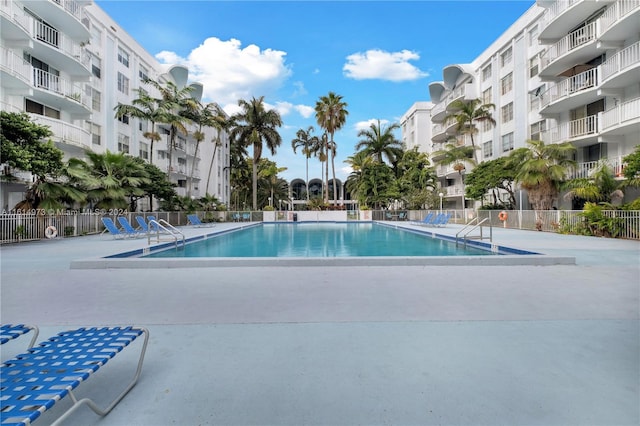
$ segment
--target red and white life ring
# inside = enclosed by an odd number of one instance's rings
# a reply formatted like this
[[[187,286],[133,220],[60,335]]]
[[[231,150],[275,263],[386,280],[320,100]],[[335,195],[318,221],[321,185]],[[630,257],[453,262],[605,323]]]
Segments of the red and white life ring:
[[[45,237],[49,239],[56,238],[58,234],[57,230],[53,225],[49,226],[45,229]]]
[[[498,216],[499,220],[504,222],[505,221],[508,219],[508,215],[506,211],[501,211]]]

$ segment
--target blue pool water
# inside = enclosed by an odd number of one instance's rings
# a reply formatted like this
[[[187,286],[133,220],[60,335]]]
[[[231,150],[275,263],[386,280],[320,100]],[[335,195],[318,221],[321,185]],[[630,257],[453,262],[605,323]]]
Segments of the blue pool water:
[[[491,255],[496,254],[480,249],[458,246],[452,243],[423,234],[416,233],[373,223],[298,223],[294,224],[265,224],[219,235],[189,244],[184,247],[175,248],[150,254],[144,257],[277,257],[315,257],[416,256],[460,256]]]

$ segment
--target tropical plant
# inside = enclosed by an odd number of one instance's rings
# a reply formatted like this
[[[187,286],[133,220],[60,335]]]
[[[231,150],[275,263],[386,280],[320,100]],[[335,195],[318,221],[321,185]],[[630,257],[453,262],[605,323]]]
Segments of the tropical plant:
[[[512,164],[511,166],[505,157],[500,157],[493,160],[483,162],[477,165],[465,178],[465,193],[468,198],[484,202],[485,195],[490,194],[493,200],[493,205],[502,209],[507,208],[512,209],[516,204],[515,190],[514,186],[516,171]],[[505,204],[499,196],[499,191],[507,192],[509,199]]]
[[[473,149],[473,157],[477,164],[476,147],[474,137],[478,132],[476,125],[477,122],[488,122],[492,125],[496,124],[495,120],[492,116],[491,110],[495,109],[495,105],[490,103],[483,104],[480,99],[476,99],[469,101],[464,101],[459,99],[452,102],[448,108],[456,111],[445,118],[444,120],[453,119],[457,122],[456,132],[461,135],[469,135]]]
[[[132,195],[130,198],[130,210],[133,211],[137,210],[136,201],[140,198],[145,197],[149,197],[149,210],[153,211],[153,207],[151,200],[154,198],[158,200],[169,200],[177,196],[175,188],[175,184],[170,181],[165,173],[155,165],[149,163],[138,157],[132,157],[132,159],[143,167],[148,177],[147,181],[142,182],[139,188],[142,190],[143,194],[139,195]]]
[[[356,199],[359,199],[358,189],[362,178],[362,171],[374,161],[365,151],[360,151],[348,157],[344,162],[348,164],[352,171],[346,180],[345,187],[350,194]]]
[[[67,172],[73,183],[86,192],[87,199],[95,208],[108,209],[118,208],[126,210],[129,206],[129,197],[142,197],[145,193],[141,186],[150,183],[149,177],[143,165],[132,157],[123,153],[113,153],[108,150],[103,154],[88,151],[85,153],[87,161],[76,158],[70,158]]]
[[[168,165],[167,176],[170,176],[172,169],[173,152],[176,145],[176,139],[178,132],[182,133],[186,135],[188,132],[186,125],[190,120],[184,115],[185,111],[194,109],[194,104],[195,100],[191,98],[191,94],[194,90],[193,86],[188,86],[180,88],[177,85],[170,81],[163,84],[157,81],[150,79],[144,81],[149,84],[159,91],[160,97],[156,101],[161,112],[157,118],[158,122],[169,126]]]
[[[333,92],[329,92],[327,96],[321,96],[317,102],[315,108],[317,124],[328,133],[330,137],[326,141],[324,152],[329,155],[329,146],[332,145],[332,165],[334,164],[333,159],[337,150],[334,138],[335,132],[342,128],[346,122],[346,118],[348,114],[346,108],[348,104],[342,101],[342,96],[338,95]],[[328,198],[329,194],[328,187],[328,162],[325,169],[325,176],[327,187],[325,198],[325,202],[328,203]],[[337,192],[335,174],[335,167],[333,167],[333,187],[334,199]]]
[[[585,178],[577,178],[567,181],[563,186],[564,189],[569,189],[564,198],[574,201],[581,200],[588,202],[606,202],[620,205],[624,196],[620,188],[620,182],[615,179],[612,169],[605,159],[598,162],[595,168],[591,170],[589,177]]]
[[[209,103],[205,105],[198,101],[193,101],[192,103],[186,104],[187,108],[183,110],[182,115],[191,121],[197,126],[197,130],[193,132],[193,136],[196,141],[193,157],[197,158],[200,144],[205,137],[203,130],[206,127],[221,129],[224,125],[225,121],[224,114],[219,106],[214,103]],[[187,184],[187,196],[191,196],[192,182],[194,178],[196,162],[194,159],[191,166],[191,170]],[[216,144],[214,147],[214,157],[217,146]],[[207,189],[209,182],[207,180]],[[211,163],[213,165],[213,158]]]
[[[436,187],[436,183],[437,177],[433,168],[430,163],[427,154],[418,151],[417,147],[403,152],[402,156],[397,163],[397,168],[396,172],[399,197],[409,209],[420,209],[427,203]]]
[[[389,126],[381,125],[380,120],[377,120],[377,124],[372,123],[368,129],[363,129],[358,132],[358,137],[363,138],[358,141],[355,147],[356,150],[362,150],[377,161],[382,163],[386,159],[389,165],[394,166],[403,153],[402,144],[395,136],[393,132],[400,128],[399,124],[395,123]]]
[[[251,101],[239,100],[238,103],[242,111],[231,117],[231,126],[230,135],[231,139],[237,141],[245,146],[253,146],[253,184],[252,188],[253,198],[253,209],[257,211],[257,200],[258,192],[257,188],[258,180],[257,167],[262,155],[263,143],[265,143],[272,155],[276,155],[276,149],[280,146],[282,139],[276,128],[282,126],[282,120],[280,114],[274,110],[266,110],[264,103],[264,97],[257,98],[253,97]]]
[[[310,135],[315,131],[314,126],[310,126],[306,129],[299,129],[296,133],[296,137],[290,142],[295,155],[297,148],[301,148],[306,160],[306,179],[305,183],[307,202],[309,202],[309,192],[308,188],[309,182],[309,159],[320,142],[319,137]]]
[[[624,166],[622,170],[622,173],[626,180],[623,183],[623,187],[630,186],[636,187],[640,187],[640,145],[637,145],[632,153],[629,154],[623,158]]]
[[[571,143],[567,142],[559,144],[546,144],[541,141],[527,140],[528,147],[520,148],[512,152],[509,157],[509,164],[517,169],[515,179],[523,189],[527,190],[529,201],[537,214],[536,226],[541,230],[542,222],[541,211],[551,209],[558,196],[561,185],[565,180],[569,172],[574,168],[576,163],[571,158],[576,149]]]
[[[461,179],[462,186],[463,200],[462,206],[464,209],[466,205],[465,192],[465,176],[463,172],[466,170],[466,164],[475,166],[476,162],[474,158],[474,154],[476,150],[473,146],[456,144],[452,143],[447,143],[443,150],[437,151],[433,153],[434,157],[438,158],[437,163],[444,166],[448,166],[452,165],[454,170],[457,171]]]
[[[279,173],[288,169],[285,167],[278,167],[276,163],[272,161],[262,158],[259,167],[259,174],[260,180],[259,185],[262,196],[262,204],[268,204],[269,198],[271,202],[270,206],[273,207],[276,205],[278,200],[288,200],[288,184],[285,179],[278,177]]]
[[[373,162],[363,169],[359,184],[357,188],[357,197],[359,204],[364,205],[373,206],[378,209],[386,205],[392,199],[398,199],[398,193],[395,176],[391,167],[383,163]]]
[[[24,199],[13,208],[18,211],[28,211],[34,209],[46,210],[63,208],[68,204],[80,203],[84,201],[84,194],[66,182],[64,178],[64,171],[63,152],[55,146],[49,138],[52,134],[48,127],[39,125],[31,121],[30,117],[24,113],[17,114],[0,111],[0,163],[7,163],[10,167],[8,177],[3,175],[3,179],[15,180],[11,172],[11,168],[26,172],[30,172],[33,176],[33,181],[27,187]]]

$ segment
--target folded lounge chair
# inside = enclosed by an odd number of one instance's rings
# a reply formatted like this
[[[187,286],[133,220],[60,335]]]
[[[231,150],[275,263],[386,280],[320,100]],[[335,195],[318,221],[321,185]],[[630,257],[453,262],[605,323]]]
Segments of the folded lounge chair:
[[[15,325],[13,324],[5,324],[0,327],[0,344],[4,344],[10,341],[28,333],[33,331],[33,335],[28,348],[32,348],[35,343],[39,333],[39,329],[35,326],[20,324]]]
[[[3,363],[0,368],[1,374],[0,424],[4,426],[11,425],[29,425],[60,400],[69,395],[73,405],[52,424],[57,425],[68,417],[82,405],[86,405],[99,415],[103,416],[109,413],[137,382],[140,375],[149,334],[147,329],[139,327],[106,327],[104,328],[82,328],[60,333],[23,353]],[[132,380],[125,388],[106,408],[102,409],[89,398],[78,399],[74,391],[79,385],[107,363],[111,359],[143,333],[144,339],[136,371]]]
[[[213,223],[203,223],[196,214],[189,214],[187,215],[188,223],[191,225],[197,227],[212,227],[216,225]]]

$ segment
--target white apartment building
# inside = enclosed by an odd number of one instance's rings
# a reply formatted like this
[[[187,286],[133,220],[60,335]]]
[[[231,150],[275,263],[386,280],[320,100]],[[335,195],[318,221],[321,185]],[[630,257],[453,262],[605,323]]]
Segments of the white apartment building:
[[[65,158],[83,158],[87,149],[96,152],[122,152],[151,161],[162,170],[169,172],[179,195],[187,195],[189,185],[192,197],[200,197],[208,193],[226,203],[229,199],[229,135],[211,128],[204,128],[205,137],[195,153],[196,142],[192,135],[195,126],[190,126],[188,135],[178,134],[169,171],[168,128],[164,125],[157,125],[156,132],[168,136],[154,144],[152,159],[150,144],[143,134],[150,130],[150,123],[131,117],[116,119],[114,110],[119,103],[131,105],[138,96],[137,89],[143,89],[155,97],[154,88],[141,82],[147,77],[162,83],[170,81],[180,88],[190,85],[194,88],[191,96],[200,102],[204,90],[201,84],[188,82],[189,69],[179,65],[170,67],[160,64],[100,8],[89,0],[0,0],[0,72],[0,106],[5,112],[27,112],[36,123],[49,126],[53,133],[53,141],[65,154]],[[5,209],[10,208],[21,200],[25,182],[3,186],[2,202]],[[139,209],[147,209],[141,203]]]
[[[432,153],[443,148],[443,143],[456,135],[454,122],[445,118],[456,111],[451,109],[452,101],[477,99],[496,105],[492,115],[497,125],[479,124],[479,133],[474,136],[480,162],[508,155],[512,150],[526,146],[527,139],[538,139],[548,143],[570,142],[577,148],[576,159],[579,166],[574,177],[586,177],[599,160],[606,159],[618,174],[622,168],[622,158],[633,151],[640,139],[640,0],[539,0],[478,57],[469,64],[454,64],[443,68],[443,80],[429,84],[429,92],[433,105],[430,112],[431,144],[425,152]],[[436,170],[449,208],[461,208],[463,200],[463,176],[451,166],[438,166]],[[411,142],[413,129],[402,124],[403,141]],[[470,145],[470,138],[466,135],[460,142]],[[415,104],[404,116],[409,118],[415,109]]]
[[[430,102],[415,102],[407,112],[401,117],[400,122],[402,134],[402,143],[407,150],[417,147],[420,152],[431,152],[430,148],[432,144],[431,137],[431,110],[434,105]]]

